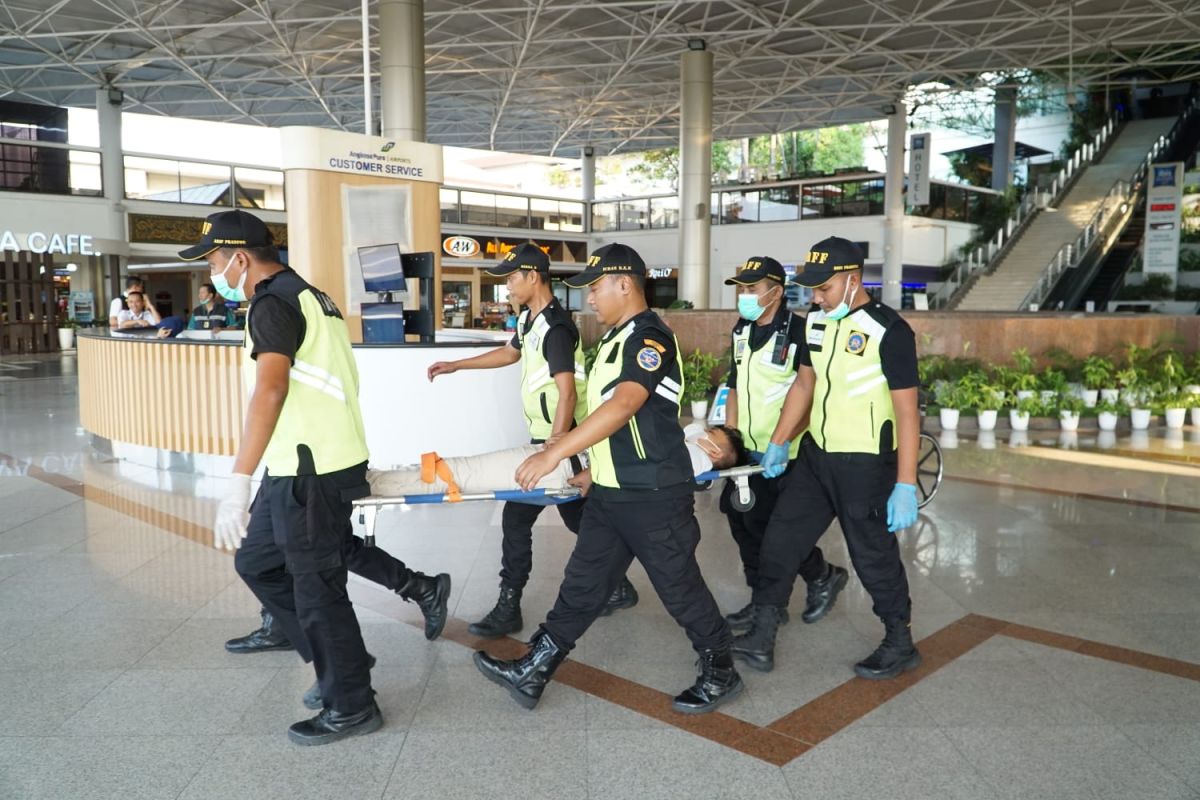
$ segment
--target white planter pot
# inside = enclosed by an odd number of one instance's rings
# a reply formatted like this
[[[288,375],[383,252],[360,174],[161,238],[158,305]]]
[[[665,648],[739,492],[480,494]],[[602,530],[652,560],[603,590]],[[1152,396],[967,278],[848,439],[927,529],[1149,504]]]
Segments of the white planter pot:
[[[1118,414],[1111,412],[1101,412],[1098,416],[1098,424],[1101,431],[1115,431],[1119,420]]]
[[[1119,401],[1120,397],[1120,393],[1118,389],[1099,389],[1100,400],[1115,403]]]
[[[939,411],[939,419],[942,430],[951,431],[956,431],[959,423],[960,409],[941,408]]]
[[[693,419],[704,421],[707,416],[708,403],[705,399],[700,401],[691,401],[691,411]]]
[[[57,331],[60,349],[65,350],[73,349],[75,342],[75,330],[71,328],[59,328]]]
[[[1194,407],[1190,409],[1190,422],[1193,427],[1200,427],[1200,407]]]
[[[1099,397],[1099,390],[1083,390],[1083,399],[1086,407],[1091,408],[1095,407],[1097,405]]]
[[[1149,426],[1151,415],[1151,410],[1142,408],[1133,408],[1130,413],[1131,421],[1131,426],[1133,430],[1146,430]]]
[[[1178,430],[1182,429],[1185,423],[1188,409],[1182,408],[1169,408],[1165,410],[1165,418],[1167,429]]]
[[[1071,411],[1060,411],[1059,416],[1060,426],[1063,431],[1077,431],[1080,419],[1079,415],[1075,412]]]
[[[980,431],[994,431],[997,421],[998,411],[994,410],[977,410],[978,427]]]
[[[1200,385],[1192,384],[1184,387],[1184,392],[1191,394],[1200,394]]]
[[[1042,390],[1040,393],[1040,398],[1042,403],[1048,405],[1052,403],[1058,398],[1058,392],[1053,390]]]
[[[1027,431],[1029,425],[1030,417],[1027,412],[1019,412],[1012,408],[1009,413],[1010,425],[1011,429],[1015,431]]]
[[[1029,390],[1019,390],[1016,394],[1018,400],[1026,399],[1035,397],[1036,392]]]

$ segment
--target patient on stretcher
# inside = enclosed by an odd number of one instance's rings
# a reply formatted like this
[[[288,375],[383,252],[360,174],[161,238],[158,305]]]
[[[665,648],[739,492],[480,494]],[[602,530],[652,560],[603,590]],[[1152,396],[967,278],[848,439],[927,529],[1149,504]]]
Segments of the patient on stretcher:
[[[526,445],[479,455],[442,458],[435,453],[425,454],[420,465],[390,470],[368,470],[367,477],[374,496],[394,497],[408,495],[447,493],[477,493],[516,489],[515,472],[523,461],[540,450],[541,445]],[[699,475],[712,470],[722,470],[748,463],[748,454],[738,431],[724,426],[707,428],[697,423],[684,428],[685,441],[692,463],[694,474]],[[578,459],[565,459],[537,484],[538,489],[559,490],[574,487],[585,489],[590,483],[587,471]]]

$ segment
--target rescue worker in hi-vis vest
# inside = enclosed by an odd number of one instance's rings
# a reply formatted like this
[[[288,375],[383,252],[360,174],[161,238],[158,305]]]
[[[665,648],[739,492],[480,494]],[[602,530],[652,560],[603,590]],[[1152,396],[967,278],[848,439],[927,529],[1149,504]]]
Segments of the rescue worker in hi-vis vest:
[[[674,699],[672,708],[683,713],[706,713],[737,696],[744,688],[729,649],[731,633],[703,579],[695,555],[701,532],[694,514],[694,475],[679,416],[683,379],[678,343],[668,326],[646,306],[644,260],[630,247],[616,243],[595,250],[584,272],[566,281],[568,287],[590,287],[589,303],[607,328],[587,380],[588,415],[579,426],[525,461],[516,471],[517,484],[529,490],[564,459],[590,448],[591,485],[576,546],[569,559],[556,603],[532,639],[527,654],[513,661],[499,660],[481,651],[475,654],[476,665],[487,678],[504,687],[521,706],[534,708],[559,665],[604,609],[607,597],[637,557],[667,610],[686,632],[699,656],[700,675],[696,683]]]
[[[738,429],[755,465],[761,462],[778,422],[786,395],[795,380],[804,343],[804,320],[788,310],[785,292],[787,277],[782,265],[771,257],[753,257],[725,284],[738,286],[737,307],[741,318],[732,330],[732,360],[728,381],[726,425]],[[719,502],[739,551],[747,584],[752,590],[757,581],[762,541],[766,526],[777,501],[781,481],[754,474],[748,479],[756,501],[747,512],[734,507],[735,484],[727,480]],[[807,603],[801,619],[806,623],[814,623],[828,614],[849,576],[844,568],[825,563],[820,549],[815,547],[799,567],[799,574],[807,584]],[[725,618],[736,632],[750,627],[754,604],[750,603]],[[788,449],[788,470],[798,454],[801,439],[795,438]],[[750,662],[751,667],[770,669],[770,663]],[[787,609],[780,610],[781,625],[788,621]]]
[[[540,444],[566,433],[586,414],[585,371],[581,337],[569,311],[565,310],[550,291],[550,259],[538,246],[526,242],[510,251],[498,266],[487,269],[488,274],[505,278],[511,304],[523,307],[511,342],[482,355],[453,362],[436,362],[428,368],[429,379],[463,369],[486,369],[504,367],[520,361],[522,370],[522,402],[532,444]],[[492,638],[519,631],[523,626],[521,599],[532,568],[532,527],[545,506],[511,501],[504,504],[502,514],[502,553],[499,598],[490,613],[468,627],[473,635]],[[605,613],[634,606],[639,599],[631,582],[623,578],[606,604]],[[578,533],[585,502],[584,498],[556,506],[568,530]]]
[[[789,391],[762,463],[766,477],[782,476],[779,497],[763,538],[750,632],[734,639],[734,655],[752,664],[771,664],[782,610],[787,607],[799,564],[814,551],[817,541],[836,517],[841,526],[855,571],[873,600],[873,610],[885,624],[886,634],[877,650],[854,666],[863,679],[889,679],[918,666],[922,660],[912,641],[909,587],[895,534],[917,521],[916,469],[920,433],[916,347],[912,329],[893,309],[873,301],[863,287],[863,254],[853,242],[832,236],[812,247],[797,282],[813,289],[814,308],[807,315],[798,377]],[[791,439],[805,429],[798,455],[789,470]]]
[[[184,260],[207,259],[215,290],[229,301],[249,302],[242,372],[250,402],[231,478],[217,511],[213,542],[222,549],[236,550],[235,569],[258,598],[277,635],[238,652],[295,647],[305,661],[314,663],[318,681],[304,696],[303,703],[320,714],[290,726],[289,738],[300,745],[318,745],[377,730],[384,723],[370,681],[370,662],[347,590],[347,569],[387,586],[419,606],[426,618],[426,637],[433,639],[442,631],[451,584],[449,575],[427,576],[410,570],[380,549],[367,547],[351,531],[352,500],[370,494],[366,473],[368,456],[358,399],[358,376],[346,324],[333,301],[282,264],[266,224],[246,211],[232,210],[211,215],[203,226],[201,242],[179,253]],[[267,466],[258,494],[250,505],[250,478],[262,461]]]

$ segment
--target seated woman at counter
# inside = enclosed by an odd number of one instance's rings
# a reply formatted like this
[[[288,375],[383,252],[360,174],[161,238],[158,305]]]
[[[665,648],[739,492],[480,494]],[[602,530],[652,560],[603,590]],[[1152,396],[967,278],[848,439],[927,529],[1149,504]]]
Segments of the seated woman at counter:
[[[147,304],[143,293],[139,291],[130,291],[127,296],[128,309],[123,309],[117,313],[117,328],[122,330],[157,327],[162,321],[156,310]]]
[[[407,495],[445,493],[455,490],[460,493],[477,493],[516,488],[515,475],[517,469],[524,460],[542,449],[541,445],[525,445],[473,456],[441,458],[435,453],[424,454],[422,465],[390,470],[368,470],[367,478],[374,496],[396,497]],[[709,428],[694,423],[685,428],[685,441],[696,477],[711,470],[721,470],[748,463],[749,458],[738,430],[722,426]],[[560,490],[575,486],[585,491],[590,483],[590,473],[573,459],[567,459],[540,481],[537,489]]]

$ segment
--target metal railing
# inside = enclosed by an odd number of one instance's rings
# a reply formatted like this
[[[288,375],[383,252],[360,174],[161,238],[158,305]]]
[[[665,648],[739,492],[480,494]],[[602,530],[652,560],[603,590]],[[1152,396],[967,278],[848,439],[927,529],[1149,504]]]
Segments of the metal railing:
[[[1074,183],[1083,169],[1101,155],[1117,129],[1118,119],[1114,113],[1093,137],[1078,148],[1054,177],[1048,189],[1035,188],[1026,193],[1010,216],[990,240],[973,249],[954,265],[953,270],[940,289],[930,299],[930,308],[945,308],[960,297],[960,293],[972,278],[995,267],[1041,210],[1058,203]]]
[[[1081,233],[1074,241],[1063,246],[1048,263],[1033,286],[1019,305],[1017,310],[1037,310],[1053,290],[1063,273],[1079,265],[1097,243],[1107,242],[1115,224],[1119,231],[1131,215],[1134,203],[1141,201],[1146,177],[1154,161],[1172,146],[1183,125],[1200,109],[1200,100],[1194,100],[1181,114],[1169,131],[1158,138],[1128,179],[1118,179],[1109,191]],[[1120,212],[1113,214],[1115,208]]]

